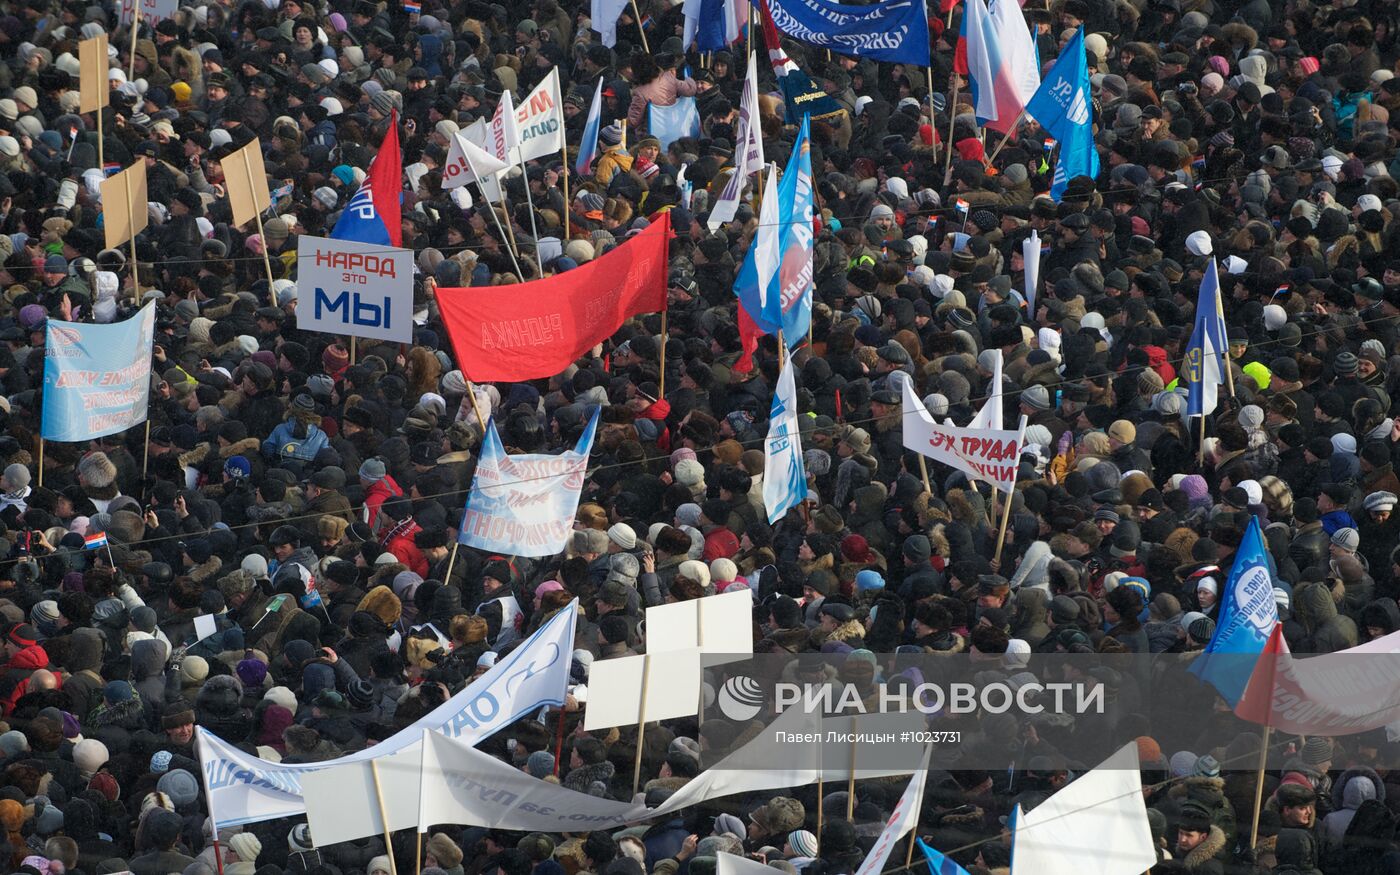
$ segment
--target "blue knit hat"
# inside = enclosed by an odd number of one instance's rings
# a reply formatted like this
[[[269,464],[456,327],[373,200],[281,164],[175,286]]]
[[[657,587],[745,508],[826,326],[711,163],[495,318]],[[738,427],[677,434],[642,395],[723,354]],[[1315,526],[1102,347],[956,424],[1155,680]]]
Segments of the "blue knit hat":
[[[872,569],[866,569],[857,574],[855,580],[855,587],[857,591],[864,591],[884,588],[885,584],[883,577],[876,571]]]

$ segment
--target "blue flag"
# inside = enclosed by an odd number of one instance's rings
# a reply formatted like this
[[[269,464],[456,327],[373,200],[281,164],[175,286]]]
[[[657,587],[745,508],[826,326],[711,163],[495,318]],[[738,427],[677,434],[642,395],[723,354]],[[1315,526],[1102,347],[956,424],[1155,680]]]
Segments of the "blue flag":
[[[1081,26],[1042,81],[1041,85],[1026,106],[1027,112],[1060,143],[1051,193],[1052,198],[1058,203],[1070,179],[1079,176],[1097,177],[1099,170],[1099,160],[1093,139],[1090,82],[1084,44],[1084,34]]]
[[[650,113],[648,126],[650,134],[660,142],[662,151],[667,150],[674,141],[684,137],[698,137],[700,133],[700,120],[695,97],[678,97],[674,105],[668,106],[650,105]]]
[[[1217,626],[1211,640],[1189,667],[1191,673],[1214,686],[1232,708],[1243,695],[1255,662],[1264,649],[1275,626],[1279,621],[1267,556],[1258,517],[1253,517],[1238,550],[1226,584],[1221,592]]]
[[[1187,388],[1187,416],[1205,416],[1213,412],[1217,404],[1218,387],[1225,379],[1227,342],[1215,258],[1211,257],[1199,288],[1193,331],[1181,369],[1181,381]]]
[[[810,325],[814,279],[814,200],[808,119],[804,116],[792,154],[778,188],[778,263],[763,306],[762,322],[780,327],[784,334],[784,342],[789,349],[801,345]]]
[[[759,215],[759,225],[733,287],[739,302],[739,325],[742,339],[746,330],[752,329],[757,334],[774,334],[783,327],[781,321],[770,321],[767,317],[771,310],[769,300],[775,288],[781,256],[780,207],[775,165],[770,165]],[[746,347],[746,354],[753,351]]]
[[[880,0],[869,5],[846,5],[823,0],[767,0],[776,28],[796,40],[847,55],[871,58],[878,61],[899,62],[925,67],[930,66],[930,40],[927,14],[924,3],[913,0]]]
[[[930,875],[968,875],[967,870],[956,862],[939,851],[932,848],[921,839],[916,839],[917,845],[926,858]]]

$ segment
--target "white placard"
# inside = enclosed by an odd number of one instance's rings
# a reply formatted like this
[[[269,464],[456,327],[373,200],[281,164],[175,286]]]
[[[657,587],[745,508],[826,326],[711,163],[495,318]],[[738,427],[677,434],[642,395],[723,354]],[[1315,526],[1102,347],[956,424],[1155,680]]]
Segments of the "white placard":
[[[694,715],[699,705],[701,667],[699,649],[689,649],[595,661],[590,669],[588,706],[585,712],[586,731]],[[644,718],[642,712],[644,673],[646,682]]]
[[[722,655],[733,655],[737,658],[752,654],[752,619],[753,597],[749,589],[648,608],[646,612],[646,637],[648,652],[655,653],[697,648],[703,653],[702,662],[707,667],[734,659],[715,659]]]
[[[298,242],[298,285],[297,324],[300,329],[407,343],[413,340],[413,254],[410,250],[360,242],[303,236]]]
[[[202,640],[217,633],[217,624],[214,615],[210,614],[195,616],[193,623],[197,640]]]

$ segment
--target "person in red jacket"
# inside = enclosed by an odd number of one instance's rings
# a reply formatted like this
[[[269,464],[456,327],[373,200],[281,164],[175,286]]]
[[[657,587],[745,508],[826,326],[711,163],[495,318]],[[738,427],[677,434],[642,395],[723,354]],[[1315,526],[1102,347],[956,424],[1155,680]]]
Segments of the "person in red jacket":
[[[416,545],[414,535],[423,530],[412,517],[412,505],[408,498],[400,496],[384,502],[380,509],[386,523],[389,527],[381,541],[383,547],[422,578],[428,577],[429,565],[427,559],[420,548]]]
[[[375,533],[383,532],[384,522],[379,519],[381,507],[387,500],[405,495],[403,490],[387,472],[384,461],[376,457],[367,460],[360,465],[359,474],[361,484],[365,491],[363,518]]]
[[[12,627],[4,637],[3,646],[6,663],[0,671],[0,712],[7,716],[11,713],[17,702],[28,690],[30,680],[35,672],[47,668],[50,662],[47,653],[38,642],[37,633],[33,626],[22,623]]]

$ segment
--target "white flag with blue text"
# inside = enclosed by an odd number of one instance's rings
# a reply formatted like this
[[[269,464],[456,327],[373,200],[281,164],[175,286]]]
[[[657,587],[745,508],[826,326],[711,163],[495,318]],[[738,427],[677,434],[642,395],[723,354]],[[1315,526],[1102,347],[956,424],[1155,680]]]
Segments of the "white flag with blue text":
[[[765,469],[763,489],[764,502],[770,524],[782,518],[791,508],[799,505],[807,497],[807,486],[798,426],[797,398],[790,356],[781,370],[771,408],[768,433],[765,442]]]
[[[344,766],[363,765],[361,778],[369,782],[368,763],[376,759],[383,763],[401,755],[412,761],[416,755],[407,749],[420,747],[423,729],[431,729],[472,745],[541,707],[563,705],[568,683],[578,605],[576,600],[549,619],[535,633],[447,701],[391,737],[364,750],[331,761],[297,764],[274,763],[247,753],[201,727],[197,728],[198,748],[211,817],[217,826],[233,826],[307,814],[307,805],[302,780],[315,773]],[[398,819],[391,828],[409,828],[416,822],[416,785],[406,799],[385,799]],[[339,840],[327,834],[316,839],[328,844]]]

